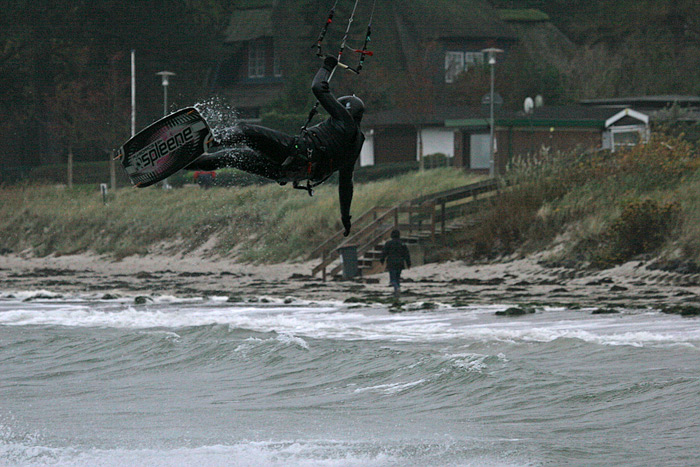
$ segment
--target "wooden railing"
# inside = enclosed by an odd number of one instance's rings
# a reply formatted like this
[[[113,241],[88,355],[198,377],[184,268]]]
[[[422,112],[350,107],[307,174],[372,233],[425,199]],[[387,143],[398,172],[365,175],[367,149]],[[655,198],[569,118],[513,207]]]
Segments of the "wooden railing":
[[[445,234],[447,220],[466,214],[467,207],[476,205],[477,200],[485,198],[480,195],[498,191],[498,181],[491,179],[450,190],[419,197],[388,208],[379,206],[373,208],[362,214],[352,225],[360,228],[352,236],[345,238],[342,230],[333,235],[311,253],[311,257],[321,256],[321,263],[312,269],[312,275],[322,272],[323,281],[327,278],[327,267],[340,258],[340,249],[347,246],[356,246],[358,257],[370,250],[389,237],[392,230],[397,228],[407,232],[409,236],[415,233],[429,233],[433,241],[437,233]],[[330,270],[331,275],[338,273],[343,265],[339,265]]]
[[[343,236],[344,230],[340,230],[317,247],[309,254],[309,259],[324,255],[337,248],[339,244],[344,238]],[[356,228],[368,223],[368,220],[375,220],[380,212],[389,208],[373,207],[364,213],[356,219],[353,220],[353,226]]]
[[[326,277],[326,267],[338,259],[340,255],[339,249],[345,246],[361,244],[369,236],[388,218],[397,217],[397,207],[391,208],[375,207],[363,214],[360,218],[361,221],[366,221],[372,219],[370,223],[361,228],[354,234],[346,239],[342,240],[343,231],[338,232],[316,249],[316,251],[320,251],[322,256],[322,262],[312,270],[312,276],[322,270],[324,281]],[[342,239],[340,243],[337,243],[338,239]]]
[[[483,180],[483,181],[448,190],[436,193],[430,194],[415,198],[409,201],[412,205],[417,205],[434,200],[437,204],[462,199],[483,193],[492,191],[498,189],[498,182],[494,179]]]

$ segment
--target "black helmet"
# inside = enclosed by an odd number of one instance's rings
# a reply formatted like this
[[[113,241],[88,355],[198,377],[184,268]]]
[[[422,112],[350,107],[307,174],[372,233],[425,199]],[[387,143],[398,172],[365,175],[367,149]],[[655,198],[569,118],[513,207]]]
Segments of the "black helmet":
[[[353,95],[354,96],[344,96],[339,98],[338,100],[346,109],[354,119],[358,122],[362,119],[364,111],[364,105],[363,101],[359,98]]]

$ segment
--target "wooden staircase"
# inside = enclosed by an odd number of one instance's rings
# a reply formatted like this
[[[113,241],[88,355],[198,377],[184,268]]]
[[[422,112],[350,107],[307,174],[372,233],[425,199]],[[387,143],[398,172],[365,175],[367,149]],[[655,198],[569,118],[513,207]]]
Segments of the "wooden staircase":
[[[384,242],[390,238],[391,231],[397,228],[402,231],[402,240],[408,244],[417,244],[428,240],[433,241],[439,236],[465,227],[464,222],[465,216],[478,210],[479,205],[497,192],[499,186],[495,178],[453,189],[416,198],[391,207],[375,206],[353,221],[354,234],[345,238],[342,230],[332,236],[311,252],[311,258],[320,258],[321,262],[312,269],[312,276],[320,272],[324,281],[328,275],[335,276],[341,272],[340,249],[350,246],[356,247],[360,274],[366,276],[380,272],[384,269],[379,260]]]

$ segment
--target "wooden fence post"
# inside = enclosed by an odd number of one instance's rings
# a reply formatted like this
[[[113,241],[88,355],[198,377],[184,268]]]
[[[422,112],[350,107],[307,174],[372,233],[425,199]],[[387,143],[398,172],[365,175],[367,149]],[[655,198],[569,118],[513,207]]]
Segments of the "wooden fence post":
[[[441,203],[441,234],[443,235],[445,234],[446,216],[446,204],[443,200]]]

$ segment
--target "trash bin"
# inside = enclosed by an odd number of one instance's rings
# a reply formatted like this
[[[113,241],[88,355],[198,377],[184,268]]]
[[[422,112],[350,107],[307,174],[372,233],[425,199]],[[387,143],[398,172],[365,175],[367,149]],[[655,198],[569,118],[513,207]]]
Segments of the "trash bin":
[[[339,248],[339,251],[341,259],[343,276],[344,279],[352,279],[360,275],[358,260],[357,245],[350,245]]]

